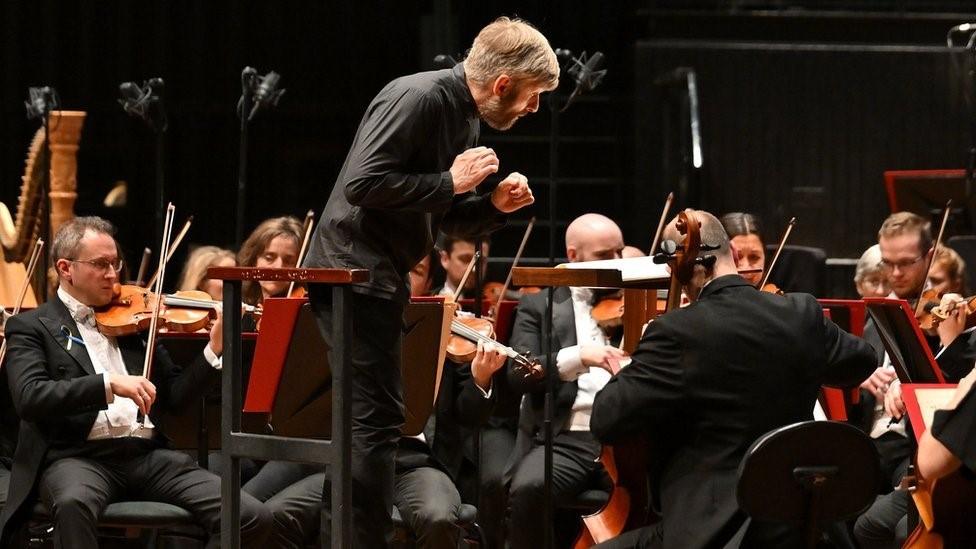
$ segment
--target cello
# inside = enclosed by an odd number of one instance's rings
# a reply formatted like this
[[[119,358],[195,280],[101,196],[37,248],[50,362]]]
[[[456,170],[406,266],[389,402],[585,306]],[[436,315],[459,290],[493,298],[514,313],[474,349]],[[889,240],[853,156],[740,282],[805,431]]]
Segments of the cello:
[[[645,526],[659,520],[652,508],[647,466],[652,455],[646,440],[636,437],[626,442],[604,447],[600,458],[613,484],[611,495],[606,505],[599,512],[583,517],[584,528],[574,544],[574,549],[582,549],[611,539],[626,531]],[[666,252],[655,257],[667,261],[671,268],[671,272],[666,311],[678,308],[681,301],[682,288],[692,280],[697,265],[709,266],[715,260],[714,256],[698,257],[700,251],[713,248],[702,245],[700,235],[700,222],[692,209],[678,212],[675,227],[684,240],[680,245],[670,241],[663,242],[662,247]]]

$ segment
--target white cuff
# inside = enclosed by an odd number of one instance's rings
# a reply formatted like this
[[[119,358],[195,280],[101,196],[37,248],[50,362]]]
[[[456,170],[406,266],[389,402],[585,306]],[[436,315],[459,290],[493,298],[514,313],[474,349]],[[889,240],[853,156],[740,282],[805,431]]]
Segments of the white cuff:
[[[493,388],[493,380],[490,380],[490,386],[486,392],[477,382],[474,383],[475,387],[479,390],[485,399],[490,399],[492,394]]]
[[[103,376],[104,390],[105,391],[106,403],[109,404],[113,403],[115,396],[111,389],[110,373],[106,371],[102,374]]]
[[[572,346],[561,349],[557,354],[556,361],[560,379],[564,381],[574,381],[589,370],[582,362],[580,355],[580,345]]]
[[[214,369],[218,370],[222,370],[222,358],[217,356],[212,349],[209,343],[208,343],[203,350],[203,354],[205,359]]]

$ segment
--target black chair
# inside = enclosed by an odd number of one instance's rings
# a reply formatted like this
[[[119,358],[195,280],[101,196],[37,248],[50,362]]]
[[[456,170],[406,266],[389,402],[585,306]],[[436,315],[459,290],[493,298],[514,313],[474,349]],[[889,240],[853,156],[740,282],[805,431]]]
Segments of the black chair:
[[[139,501],[124,501],[109,504],[101,515],[98,524],[99,529],[121,530],[127,539],[143,538],[147,547],[151,548],[156,547],[160,531],[164,529],[177,529],[181,535],[205,541],[208,535],[189,511],[180,507],[161,502]],[[28,547],[35,548],[44,546],[51,531],[50,522],[50,510],[42,503],[38,502],[33,509],[33,514],[28,529]]]
[[[776,429],[765,434],[752,444],[740,464],[738,473],[737,498],[740,508],[755,520],[803,525],[808,547],[814,547],[824,526],[859,515],[873,502],[879,482],[880,469],[877,451],[867,435],[852,425],[830,421],[807,421]]]
[[[821,248],[803,246],[785,245],[769,279],[769,280],[785,292],[798,292],[809,293],[815,296],[824,296],[827,285],[826,254]],[[766,245],[766,266],[770,264],[777,247],[773,245]]]
[[[478,547],[485,547],[485,536],[480,526],[477,522],[477,508],[472,505],[462,503],[458,511],[458,518],[455,525],[463,531],[465,540],[476,542]],[[394,506],[392,510],[392,516],[396,532],[394,547],[415,547],[414,534],[401,516],[398,509]]]

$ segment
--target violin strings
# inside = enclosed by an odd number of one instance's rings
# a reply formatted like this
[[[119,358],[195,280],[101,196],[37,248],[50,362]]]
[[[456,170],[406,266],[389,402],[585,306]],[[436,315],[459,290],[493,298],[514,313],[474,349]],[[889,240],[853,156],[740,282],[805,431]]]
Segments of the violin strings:
[[[518,358],[511,355],[519,355],[514,350],[482,334],[460,322],[455,319],[452,323],[452,331],[474,342],[491,343],[502,349],[505,353],[513,358]]]

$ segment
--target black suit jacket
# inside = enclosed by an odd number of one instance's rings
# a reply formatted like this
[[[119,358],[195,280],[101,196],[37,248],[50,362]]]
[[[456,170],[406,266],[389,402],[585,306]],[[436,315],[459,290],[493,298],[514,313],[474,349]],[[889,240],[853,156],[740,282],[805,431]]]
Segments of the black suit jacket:
[[[64,304],[56,297],[34,310],[7,320],[8,352],[4,367],[15,408],[21,420],[19,436],[14,456],[8,501],[0,517],[0,531],[9,535],[11,518],[29,510],[27,503],[44,464],[54,459],[75,454],[84,444],[98,413],[107,408],[103,376],[96,373],[84,346],[76,343],[67,351],[67,337],[62,334],[62,326],[78,337],[78,328]],[[216,378],[217,373],[202,356],[188,368],[183,369],[174,364],[162,346],[157,346],[151,378],[157,389],[157,398],[150,414],[158,438],[162,439],[160,414],[164,411],[178,411],[202,394]],[[130,374],[141,376],[146,342],[137,335],[117,339],[124,363]]]
[[[547,302],[547,291],[525,295],[520,299],[513,325],[509,346],[521,352],[526,352],[539,359],[545,369],[556,365],[556,356],[560,349],[577,344],[575,317],[570,288],[559,287],[554,290],[553,311],[552,355],[547,353],[544,330]],[[546,382],[544,377],[540,379],[527,378],[510,363],[507,370],[509,387],[514,394],[526,394],[522,401],[516,444],[506,471],[506,476],[510,476],[519,462],[533,448],[543,426]],[[564,381],[557,378],[557,385],[554,397],[553,432],[558,433],[564,429],[569,420],[578,390],[578,383],[574,381]]]
[[[633,434],[646,433],[655,452],[663,457],[660,469],[652,472],[660,492],[665,547],[720,547],[739,533],[745,535],[747,546],[789,547],[789,529],[750,525],[736,503],[737,468],[749,446],[764,433],[781,426],[810,419],[820,385],[856,386],[875,368],[875,354],[866,342],[845,332],[823,316],[821,305],[809,294],[775,295],[758,291],[739,276],[731,275],[712,280],[695,303],[664,315],[652,322],[645,332],[629,366],[616,375],[596,397],[591,420],[592,432],[602,441],[610,444]]]

